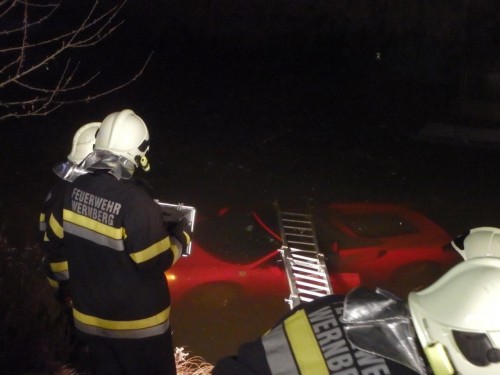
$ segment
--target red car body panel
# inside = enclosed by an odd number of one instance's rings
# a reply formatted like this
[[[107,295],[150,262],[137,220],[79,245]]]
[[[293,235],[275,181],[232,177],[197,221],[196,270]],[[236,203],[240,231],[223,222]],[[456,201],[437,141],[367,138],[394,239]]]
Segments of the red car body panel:
[[[281,256],[278,250],[274,251],[254,262],[247,264],[241,264],[226,262],[212,255],[195,243],[193,243],[192,255],[187,258],[180,259],[171,270],[166,272],[173,301],[178,301],[195,289],[216,284],[229,284],[237,287],[243,295],[251,298],[268,297],[284,299],[288,297],[290,293],[288,282],[281,260]],[[335,293],[344,294],[360,283],[359,276],[355,274],[340,274],[331,276],[335,287]]]

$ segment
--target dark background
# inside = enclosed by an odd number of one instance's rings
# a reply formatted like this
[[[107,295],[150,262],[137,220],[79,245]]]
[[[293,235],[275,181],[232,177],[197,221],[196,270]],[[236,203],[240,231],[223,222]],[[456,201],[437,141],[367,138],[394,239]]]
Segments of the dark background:
[[[463,2],[389,1],[197,1],[127,2],[118,16],[126,22],[98,46],[76,52],[72,57],[81,59],[81,73],[102,72],[88,90],[104,90],[133,77],[153,50],[153,57],[142,76],[124,89],[96,101],[67,106],[49,116],[3,121],[1,155],[4,166],[0,211],[4,234],[15,247],[31,241],[39,204],[55,179],[49,169],[67,156],[74,131],[84,123],[101,120],[107,114],[129,106],[144,118],[150,129],[153,144],[150,157],[153,165],[150,181],[153,195],[164,200],[188,202],[200,207],[276,200],[309,198],[317,201],[370,200],[402,201],[417,206],[454,233],[474,225],[496,225],[496,150],[456,145],[426,144],[413,141],[420,128],[429,121],[467,122],[471,126],[499,127],[497,122],[458,117],[461,97],[498,103],[498,92],[476,84],[464,85],[464,77],[498,76],[499,56],[498,14],[494,1]],[[64,3],[60,13],[67,22],[81,18],[91,2]],[[46,25],[58,30],[63,26],[56,17]]]
[[[331,202],[367,201],[404,203],[426,214],[454,235],[476,226],[498,226],[499,193],[498,148],[461,142],[443,143],[419,141],[416,136],[420,128],[431,120],[499,129],[495,120],[460,117],[460,98],[498,102],[498,92],[481,84],[481,76],[500,74],[497,1],[237,1],[129,1],[120,14],[127,22],[96,47],[76,52],[84,73],[100,70],[101,74],[89,89],[106,89],[126,80],[138,71],[152,50],[154,55],[142,77],[125,88],[94,102],[68,106],[46,117],[9,120],[0,124],[3,168],[0,199],[0,220],[3,238],[16,248],[34,243],[40,205],[55,179],[50,167],[67,157],[74,131],[84,123],[102,120],[106,114],[130,107],[148,123],[152,141],[150,159],[153,168],[147,179],[152,196],[168,202],[195,205],[201,214],[226,206],[253,208],[276,201],[301,207],[307,204],[321,205]],[[83,1],[79,10],[69,1],[66,15],[68,20],[83,13]],[[270,312],[265,323],[274,321],[279,312]],[[247,335],[261,334],[260,327]],[[208,354],[210,360],[224,353]],[[237,253],[241,249],[223,249]]]

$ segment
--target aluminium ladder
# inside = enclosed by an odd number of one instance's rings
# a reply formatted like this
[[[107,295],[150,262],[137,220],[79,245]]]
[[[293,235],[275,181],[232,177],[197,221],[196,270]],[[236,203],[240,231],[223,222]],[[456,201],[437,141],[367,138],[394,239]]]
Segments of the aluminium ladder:
[[[312,216],[309,214],[282,212],[278,210],[278,216],[282,241],[282,246],[279,250],[283,261],[291,293],[289,298],[285,300],[289,305],[291,309],[303,302],[308,302],[319,297],[333,294],[333,291],[328,272],[324,259],[324,255],[319,251],[315,230],[312,220]]]

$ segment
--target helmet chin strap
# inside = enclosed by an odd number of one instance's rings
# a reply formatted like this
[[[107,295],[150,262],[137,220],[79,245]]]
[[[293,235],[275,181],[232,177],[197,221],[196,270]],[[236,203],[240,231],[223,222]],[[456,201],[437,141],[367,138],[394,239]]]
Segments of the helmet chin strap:
[[[449,358],[445,348],[441,343],[434,343],[430,344],[424,348],[424,352],[431,367],[434,375],[452,375],[456,374],[455,370]]]

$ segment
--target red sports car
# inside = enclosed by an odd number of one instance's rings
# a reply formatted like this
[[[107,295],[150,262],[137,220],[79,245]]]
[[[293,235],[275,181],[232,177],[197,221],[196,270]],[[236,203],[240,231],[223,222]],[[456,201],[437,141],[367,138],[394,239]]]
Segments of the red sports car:
[[[386,288],[398,294],[427,285],[461,259],[446,246],[453,238],[436,224],[421,214],[405,206],[392,204],[351,203],[347,204],[334,204],[312,211],[320,248],[325,255],[335,293],[342,294],[358,284],[374,287],[378,286]],[[202,218],[196,223],[192,255],[182,259],[167,273],[174,302],[188,295],[206,299],[206,289],[217,290],[217,303],[226,303],[236,296],[245,297],[285,299],[290,292],[278,249],[281,245],[276,214],[269,211],[255,212],[225,208],[211,216]]]

